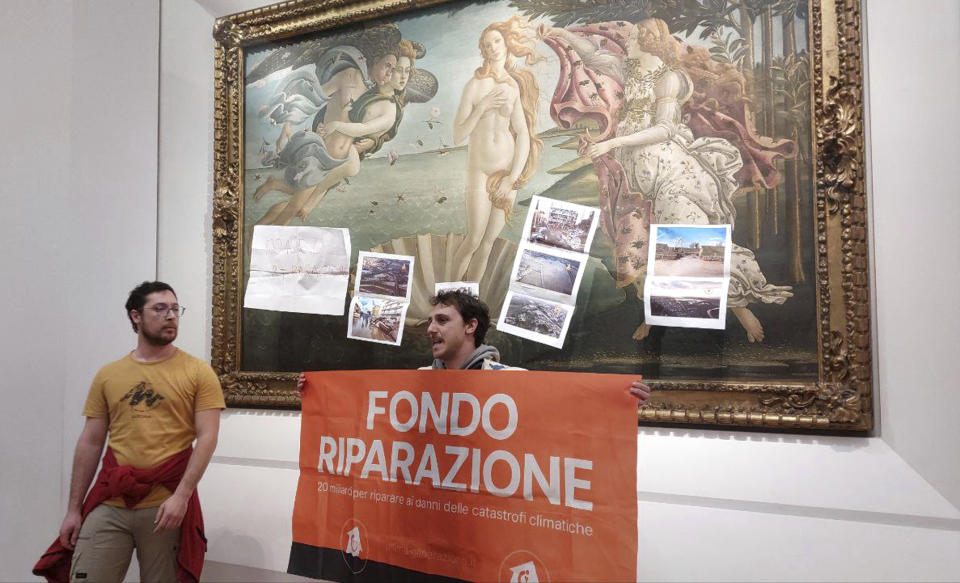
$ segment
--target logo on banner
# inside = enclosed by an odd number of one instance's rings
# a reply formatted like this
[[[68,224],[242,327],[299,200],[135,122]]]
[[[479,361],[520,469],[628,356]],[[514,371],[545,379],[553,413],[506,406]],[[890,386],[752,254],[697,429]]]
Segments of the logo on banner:
[[[346,548],[344,549],[344,553],[352,555],[357,558],[360,558],[360,554],[362,550],[362,546],[360,538],[359,527],[355,527],[348,532],[348,538]]]
[[[502,562],[499,572],[498,581],[502,583],[549,583],[549,574],[543,562],[535,555],[529,551],[521,550],[510,553]]]
[[[364,545],[369,541],[366,528],[360,521],[353,519],[348,519],[344,524],[341,531],[340,542],[341,554],[347,566],[353,574],[358,574],[365,569],[367,562],[367,557],[369,553],[364,549]]]
[[[511,576],[510,583],[539,583],[539,579],[535,565],[531,560],[527,562],[511,568]]]

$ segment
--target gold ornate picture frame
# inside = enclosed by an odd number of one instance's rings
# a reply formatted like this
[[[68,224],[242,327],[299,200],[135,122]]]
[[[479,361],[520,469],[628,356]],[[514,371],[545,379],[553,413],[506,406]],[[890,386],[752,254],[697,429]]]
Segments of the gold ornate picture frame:
[[[390,166],[427,164],[425,155],[447,156],[440,174],[452,184],[464,174],[455,168],[462,150],[430,133],[453,119],[444,99],[457,56],[440,42],[444,34],[458,34],[459,43],[474,48],[485,26],[515,12],[530,24],[531,41],[538,22],[572,30],[607,31],[597,23],[612,21],[631,31],[638,15],[659,19],[686,51],[687,76],[694,86],[680,122],[696,130],[699,110],[731,114],[724,104],[747,103],[739,132],[756,136],[761,153],[792,144],[794,154],[768,156],[773,178],[756,178],[749,189],[741,177],[735,199],[739,212],[734,234],[763,269],[789,283],[795,294],[780,307],[757,304],[768,333],[761,344],[747,343],[741,330],[702,340],[692,332],[653,335],[638,343],[611,329],[610,339],[593,328],[574,339],[570,351],[553,353],[509,342],[505,353],[524,356],[519,366],[557,370],[588,370],[585,363],[595,358],[598,372],[642,372],[655,391],[648,405],[639,412],[640,422],[752,428],[865,432],[873,428],[870,306],[864,152],[860,5],[858,0],[725,0],[691,8],[691,3],[649,0],[628,8],[601,3],[576,10],[548,0],[507,0],[480,5],[432,0],[298,1],[277,4],[221,18],[216,22],[213,243],[213,367],[219,373],[230,407],[299,408],[293,390],[298,370],[344,367],[400,368],[409,363],[381,351],[359,359],[368,346],[346,338],[346,317],[339,317],[344,332],[338,338],[332,315],[323,320],[253,314],[242,307],[250,229],[265,203],[253,192],[282,170],[262,164],[253,147],[270,153],[277,131],[265,123],[271,80],[318,60],[323,49],[384,32],[412,38],[427,89],[419,101],[408,93],[396,140],[360,162],[360,175],[340,183],[303,223],[336,226],[363,211],[375,222],[390,208],[398,216],[412,207],[425,216],[464,206],[457,189],[421,181],[406,191],[373,201],[368,186]],[[635,312],[638,300],[612,284],[619,276],[615,244],[610,239],[593,250],[597,274],[578,305],[585,331],[593,320]],[[432,243],[432,255],[441,257],[440,238],[463,229],[457,223],[444,230],[407,224],[409,236],[384,237],[376,250],[400,253]],[[594,169],[571,154],[553,168],[542,162],[540,173],[567,177],[552,184],[587,184],[585,192],[598,188]],[[542,132],[549,146],[572,151],[590,124]],[[508,241],[491,251],[489,274],[497,260],[510,263],[515,249]],[[726,74],[739,81],[740,101],[729,101],[719,80]],[[516,196],[519,221],[526,210],[520,203],[535,194],[553,195],[530,186]],[[408,315],[404,344],[417,342],[414,319]],[[533,67],[558,79],[556,59]],[[551,90],[542,73],[539,98],[551,106]],[[445,29],[432,36],[429,18],[443,19]],[[281,202],[286,194],[272,193],[263,198]],[[710,55],[711,63],[695,65],[699,55]],[[384,189],[395,188],[397,181],[380,179]],[[330,361],[310,360],[313,353],[329,355]],[[337,216],[336,208],[350,208],[351,215]],[[414,354],[425,347],[414,343],[406,348]],[[357,53],[372,54],[366,40]],[[267,72],[262,64],[271,57],[276,61]]]

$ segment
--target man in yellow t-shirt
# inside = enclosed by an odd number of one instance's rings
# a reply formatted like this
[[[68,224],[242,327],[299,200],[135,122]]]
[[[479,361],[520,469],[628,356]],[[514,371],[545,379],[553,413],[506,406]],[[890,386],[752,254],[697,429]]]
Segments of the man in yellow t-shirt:
[[[216,447],[220,412],[226,406],[217,376],[208,364],[174,347],[182,308],[172,287],[162,282],[144,282],[131,292],[126,304],[127,313],[137,337],[137,348],[122,358],[103,367],[94,378],[82,414],[87,418],[75,450],[68,509],[60,530],[60,543],[74,551],[70,574],[71,581],[123,581],[134,547],[137,551],[142,581],[177,581],[176,568],[181,524],[195,489]],[[173,491],[156,482],[129,508],[122,497],[107,499],[82,519],[81,508],[108,434],[109,443],[118,464],[140,470],[153,468],[187,450],[196,438],[196,446],[189,456],[183,475]]]

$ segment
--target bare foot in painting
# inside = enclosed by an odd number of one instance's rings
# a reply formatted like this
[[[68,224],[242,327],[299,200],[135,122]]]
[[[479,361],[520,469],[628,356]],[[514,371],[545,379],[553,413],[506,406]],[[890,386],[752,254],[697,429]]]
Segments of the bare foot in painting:
[[[635,331],[632,336],[633,339],[637,341],[641,341],[649,335],[651,329],[650,325],[646,323],[642,323]]]
[[[272,190],[283,190],[277,186],[284,186],[283,182],[272,176],[270,176],[262,185],[258,187],[253,196],[254,201],[259,200],[263,195]]]
[[[737,308],[731,308],[731,310],[745,330],[749,342],[761,342],[764,338],[764,332],[761,324],[754,314],[749,309],[742,307]]]

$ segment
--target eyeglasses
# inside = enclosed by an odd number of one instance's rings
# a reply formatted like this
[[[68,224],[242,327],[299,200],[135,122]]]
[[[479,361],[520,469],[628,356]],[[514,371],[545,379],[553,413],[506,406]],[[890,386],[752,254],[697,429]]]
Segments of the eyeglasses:
[[[185,313],[186,307],[175,304],[170,306],[165,304],[157,304],[147,308],[155,313],[159,317],[165,317],[172,312],[176,317],[180,317]]]

